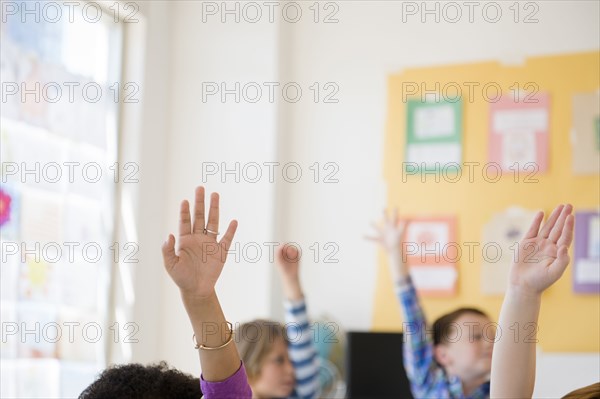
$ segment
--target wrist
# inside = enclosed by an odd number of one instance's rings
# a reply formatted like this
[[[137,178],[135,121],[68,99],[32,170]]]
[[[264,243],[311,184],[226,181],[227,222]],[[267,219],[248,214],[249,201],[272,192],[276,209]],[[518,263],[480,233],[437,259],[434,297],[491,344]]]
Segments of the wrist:
[[[398,244],[394,245],[385,247],[386,252],[391,256],[393,255],[397,255],[401,254],[402,250],[402,245]]]
[[[300,290],[301,285],[300,283],[300,279],[299,275],[296,274],[292,275],[288,275],[284,273],[280,273],[279,275],[282,285],[286,291],[288,290],[297,291],[295,290]]]
[[[300,280],[299,276],[290,276],[282,274],[281,275],[281,279],[284,285],[287,286],[291,287],[295,287],[300,285]]]
[[[285,296],[287,300],[294,301],[304,298],[304,296],[301,289],[299,285],[291,286],[285,286],[284,284],[284,296]]]
[[[185,306],[200,306],[208,304],[214,302],[217,298],[214,288],[210,293],[206,294],[199,294],[190,292],[180,291],[181,298]]]
[[[517,285],[509,285],[506,292],[505,297],[515,302],[534,303],[541,302],[541,297],[542,293],[532,289],[523,286]]]
[[[391,270],[392,270],[393,278],[398,281],[401,280],[405,280],[409,277],[409,273],[403,258],[403,256],[400,250],[395,251],[391,251],[389,254],[388,259]]]
[[[388,257],[391,261],[392,260],[397,263],[403,263],[404,258],[400,247],[396,247],[387,251]]]

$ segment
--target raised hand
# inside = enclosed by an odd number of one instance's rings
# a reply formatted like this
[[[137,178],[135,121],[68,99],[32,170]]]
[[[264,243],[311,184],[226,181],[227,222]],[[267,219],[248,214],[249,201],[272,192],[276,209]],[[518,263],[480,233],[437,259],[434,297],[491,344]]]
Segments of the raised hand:
[[[300,283],[299,272],[299,268],[300,254],[298,248],[290,243],[287,243],[277,248],[276,259],[277,268],[282,282],[285,296],[290,300],[297,300],[302,298],[303,296]]]
[[[552,213],[540,230],[543,213],[539,212],[535,217],[529,230],[519,244],[515,259],[509,271],[509,285],[505,295],[499,319],[499,331],[512,329],[517,326],[537,325],[541,304],[542,292],[560,278],[569,263],[568,249],[572,241],[574,222],[571,205],[560,205]],[[490,397],[499,398],[511,397],[532,398],[535,383],[536,347],[537,327],[525,340],[514,340],[503,337],[495,341],[492,359]]]
[[[389,264],[392,277],[395,282],[400,282],[404,280],[408,277],[408,270],[405,264],[402,253],[402,242],[406,225],[406,222],[399,219],[397,209],[394,209],[391,218],[385,211],[382,225],[372,224],[377,232],[377,236],[367,236],[366,238],[373,241],[378,242],[387,253],[389,258]]]
[[[568,250],[573,238],[574,219],[572,213],[572,205],[559,205],[552,213],[540,230],[540,225],[543,218],[543,212],[539,212],[535,217],[529,230],[519,244],[518,250],[515,254],[515,259],[509,273],[509,287],[517,289],[526,294],[539,295],[561,277],[569,262]]]
[[[379,243],[388,253],[401,250],[401,242],[404,232],[406,224],[405,222],[399,219],[397,209],[394,210],[390,218],[385,210],[384,213],[383,223],[381,226],[373,223],[373,227],[377,230],[377,236],[368,236],[365,238]]]
[[[220,275],[227,257],[227,252],[230,246],[237,228],[237,221],[231,221],[227,230],[221,241],[217,242],[217,238],[219,226],[219,197],[216,192],[211,195],[210,207],[208,215],[208,221],[205,225],[204,187],[198,187],[195,192],[194,217],[192,224],[189,203],[185,200],[181,203],[179,225],[178,251],[175,251],[175,237],[171,234],[163,245],[162,250],[165,267],[170,276],[180,289],[182,294],[205,298],[213,294],[215,285]]]

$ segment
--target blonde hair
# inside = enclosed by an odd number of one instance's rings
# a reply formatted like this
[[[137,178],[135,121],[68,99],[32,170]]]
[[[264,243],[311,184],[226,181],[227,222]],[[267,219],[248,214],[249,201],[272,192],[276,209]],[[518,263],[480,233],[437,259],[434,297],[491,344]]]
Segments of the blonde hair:
[[[277,339],[283,339],[287,346],[288,340],[284,325],[277,322],[268,320],[259,319],[243,324],[236,328],[235,337],[236,345],[240,356],[244,364],[249,381],[256,379],[260,374],[261,368],[264,360],[271,350]]]
[[[593,384],[576,390],[564,396],[562,399],[596,399],[600,398],[600,382]]]

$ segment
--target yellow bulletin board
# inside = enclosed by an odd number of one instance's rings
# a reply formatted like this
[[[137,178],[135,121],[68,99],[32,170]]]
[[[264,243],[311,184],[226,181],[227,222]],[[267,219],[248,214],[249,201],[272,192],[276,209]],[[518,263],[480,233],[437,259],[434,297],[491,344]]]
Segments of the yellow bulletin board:
[[[390,77],[388,83],[388,105],[385,144],[384,175],[388,188],[387,207],[398,207],[402,216],[457,216],[457,243],[481,242],[483,226],[496,214],[511,206],[518,206],[532,210],[542,210],[547,214],[559,203],[572,203],[576,211],[598,209],[600,202],[600,179],[598,174],[585,176],[573,174],[571,137],[573,94],[597,92],[600,88],[600,51],[565,55],[529,58],[520,65],[504,65],[498,62],[490,62],[404,70]],[[525,175],[504,174],[498,182],[490,183],[482,177],[483,167],[488,161],[489,101],[495,97],[494,87],[500,87],[504,95],[515,89],[544,92],[550,95],[549,152],[548,170],[534,175],[538,183],[526,182]],[[457,182],[442,178],[436,183],[434,175],[407,175],[403,170],[406,123],[407,88],[415,96],[423,95],[419,90],[434,91],[437,87],[448,96],[456,96],[456,87],[461,87],[463,109],[462,162],[478,162],[480,167],[473,167],[473,180],[464,174]],[[600,352],[600,297],[596,294],[577,294],[573,292],[572,267],[571,263],[563,278],[544,293],[538,331],[539,344],[545,352]],[[502,297],[483,295],[481,288],[481,274],[482,255],[480,246],[471,260],[465,254],[458,262],[458,295],[446,298],[421,298],[429,323],[441,315],[462,306],[476,306],[488,313],[493,320],[498,320]],[[402,330],[402,320],[384,253],[380,252],[373,325],[375,331]],[[415,83],[420,93],[414,93]],[[482,92],[486,84],[488,93]]]

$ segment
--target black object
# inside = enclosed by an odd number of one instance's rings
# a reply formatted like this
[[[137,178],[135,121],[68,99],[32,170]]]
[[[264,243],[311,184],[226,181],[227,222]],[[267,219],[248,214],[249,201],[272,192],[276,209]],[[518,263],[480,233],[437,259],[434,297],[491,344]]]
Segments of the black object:
[[[403,341],[403,333],[363,332],[347,332],[346,361],[347,399],[413,399],[403,363],[402,349]]]

